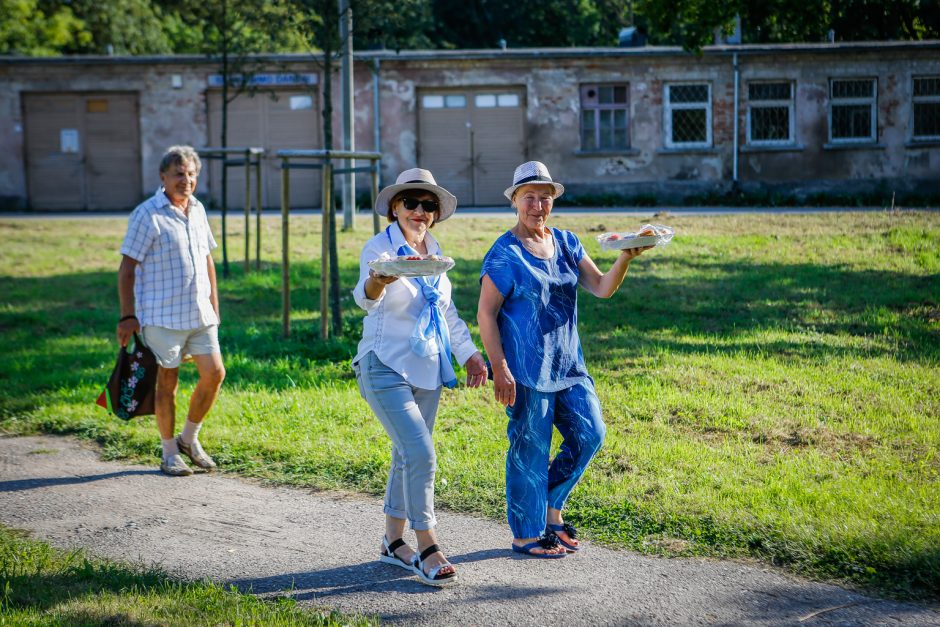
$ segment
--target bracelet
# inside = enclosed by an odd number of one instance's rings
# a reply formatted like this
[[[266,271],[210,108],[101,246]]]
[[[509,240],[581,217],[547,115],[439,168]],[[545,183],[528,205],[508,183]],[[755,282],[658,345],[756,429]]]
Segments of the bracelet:
[[[132,315],[127,315],[120,318],[119,323],[130,319],[137,319],[136,315],[130,314]]]

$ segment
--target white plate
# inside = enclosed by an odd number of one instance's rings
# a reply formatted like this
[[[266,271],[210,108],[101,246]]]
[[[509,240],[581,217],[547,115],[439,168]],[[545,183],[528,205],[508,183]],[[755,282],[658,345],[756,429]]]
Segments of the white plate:
[[[376,273],[388,276],[407,277],[432,276],[440,275],[452,268],[455,264],[454,259],[447,257],[436,259],[407,260],[399,258],[386,260],[377,259],[367,263]]]
[[[628,232],[614,233],[606,233],[596,236],[602,250],[620,250],[650,246],[665,246],[670,242],[675,233],[672,228],[662,225],[645,225],[639,232],[651,228],[656,234],[639,236],[635,233]]]

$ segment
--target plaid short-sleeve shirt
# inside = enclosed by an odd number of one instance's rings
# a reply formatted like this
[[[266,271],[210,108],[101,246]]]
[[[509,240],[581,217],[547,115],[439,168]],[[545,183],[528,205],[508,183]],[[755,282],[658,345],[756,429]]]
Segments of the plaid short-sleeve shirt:
[[[136,315],[141,326],[157,326],[179,330],[188,330],[219,323],[210,300],[211,287],[208,274],[207,256],[217,245],[211,232],[203,205],[193,196],[190,201],[188,217],[172,206],[162,187],[149,199],[138,206],[130,215],[128,229],[120,253],[138,261],[135,274]]]

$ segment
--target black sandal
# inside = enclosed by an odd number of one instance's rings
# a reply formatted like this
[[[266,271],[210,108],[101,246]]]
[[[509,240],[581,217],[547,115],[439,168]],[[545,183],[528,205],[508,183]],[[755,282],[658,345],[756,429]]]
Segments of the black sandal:
[[[416,556],[412,566],[412,568],[422,583],[433,586],[443,586],[448,585],[454,582],[457,575],[456,572],[441,574],[440,571],[447,566],[452,566],[445,558],[445,563],[432,567],[428,573],[425,573],[422,567],[425,559],[440,550],[437,544],[433,544],[421,552],[420,556]]]
[[[395,551],[401,547],[406,546],[406,542],[401,538],[389,543],[386,537],[383,536],[383,548],[380,554],[380,561],[389,564],[401,567],[410,571],[412,570],[412,563],[397,555]]]

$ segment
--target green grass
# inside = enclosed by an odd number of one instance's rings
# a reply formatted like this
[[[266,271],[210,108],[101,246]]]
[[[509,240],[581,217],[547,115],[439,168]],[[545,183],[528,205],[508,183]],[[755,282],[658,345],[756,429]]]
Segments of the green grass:
[[[377,624],[363,618],[346,616],[326,610],[313,611],[300,608],[292,598],[265,600],[210,582],[182,582],[171,579],[155,568],[117,563],[89,557],[82,550],[70,551],[55,549],[43,542],[35,541],[16,531],[0,527],[0,625],[243,625],[288,626],[306,625],[324,627]]]
[[[635,261],[621,291],[608,301],[581,294],[579,322],[587,365],[595,378],[608,426],[608,441],[570,500],[567,518],[593,540],[656,554],[754,557],[811,577],[852,583],[880,593],[910,598],[940,599],[940,213],[908,211],[809,215],[754,215],[664,218],[679,233],[671,245]],[[222,343],[229,376],[201,438],[225,470],[291,484],[382,493],[389,460],[389,440],[357,392],[349,363],[358,343],[361,318],[349,293],[358,276],[357,259],[369,229],[340,235],[345,335],[325,343],[318,341],[319,217],[294,217],[291,228],[294,335],[280,337],[280,239],[277,221],[265,219],[262,272],[244,275],[237,260],[245,240],[231,220],[232,277],[222,282]],[[123,220],[1,220],[0,266],[0,428],[10,433],[72,433],[99,441],[108,457],[156,461],[159,445],[151,418],[124,423],[92,405],[114,362],[117,252],[126,224]],[[439,464],[438,505],[503,519],[505,416],[488,389],[445,392],[436,431]],[[454,259],[455,300],[468,321],[474,321],[482,254],[512,218],[456,219],[434,230]],[[593,234],[639,226],[639,219],[604,215],[554,218],[553,225],[577,231],[591,256],[605,269],[614,256],[600,251]],[[183,407],[194,385],[194,368],[184,368],[181,389]]]

